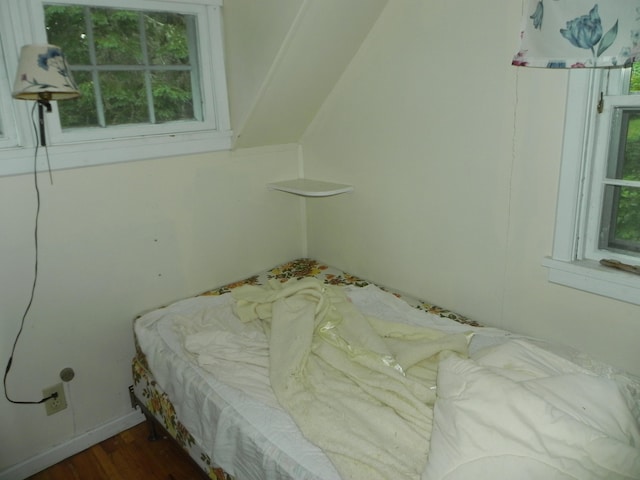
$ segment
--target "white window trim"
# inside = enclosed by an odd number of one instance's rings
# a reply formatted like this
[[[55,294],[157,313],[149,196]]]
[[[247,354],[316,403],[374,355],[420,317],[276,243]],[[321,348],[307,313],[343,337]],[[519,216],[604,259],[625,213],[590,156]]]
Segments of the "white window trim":
[[[585,247],[578,242],[578,238],[585,238],[588,203],[587,199],[589,195],[592,159],[594,154],[596,134],[597,96],[591,93],[602,83],[603,70],[585,69],[583,70],[572,70],[569,74],[566,115],[555,229],[552,256],[543,260],[543,265],[549,268],[549,281],[581,290],[634,304],[640,305],[640,276],[625,272],[611,269],[600,265],[597,259],[585,257]],[[607,258],[618,258],[612,252]]]
[[[7,96],[2,96],[0,99],[0,129],[2,133],[0,136],[0,149],[15,146],[17,143],[17,138],[15,126],[15,120],[12,107],[10,100]],[[2,74],[0,69],[0,92],[5,91],[9,91],[13,87],[9,85],[10,80],[6,76]],[[0,50],[0,68],[4,69],[6,64],[4,57],[3,52]],[[0,36],[0,49],[2,46],[2,39]],[[0,15],[2,15],[1,5],[0,7]]]
[[[13,56],[11,51],[7,51],[7,45],[11,44],[15,37],[13,28],[12,13],[7,2],[0,2],[0,19],[5,19],[5,22],[1,24],[2,28],[2,36],[0,46],[3,50],[0,54],[0,68],[5,69],[6,75],[0,74],[0,92],[11,92],[13,85],[12,86],[13,79],[9,72],[9,67],[17,65],[17,56]],[[15,117],[16,112],[12,103],[13,99],[8,95],[0,95],[0,106],[3,124],[4,138],[0,139],[0,149],[18,146],[18,125],[19,119]]]
[[[138,135],[121,138],[117,132],[131,131],[132,126],[115,126],[100,130],[92,129],[73,129],[62,131],[58,119],[56,102],[52,102],[53,112],[45,115],[47,134],[47,153],[53,170],[194,154],[231,149],[232,143],[226,80],[224,65],[220,1],[202,0],[64,0],[68,3],[126,8],[167,9],[167,4],[172,3],[177,11],[189,14],[197,14],[200,44],[199,48],[202,91],[205,117],[212,121],[198,126],[199,130],[186,129],[186,123],[174,122],[169,130],[155,129],[146,131],[143,126],[136,126]],[[43,4],[47,0],[10,0],[0,6],[0,26],[3,32],[10,32],[10,40],[4,43],[8,81],[12,83],[11,73],[17,68],[17,53],[22,45],[32,43],[45,43]],[[33,159],[37,146],[31,115],[33,103],[1,98],[0,106],[13,101],[9,110],[15,112],[16,137],[12,146],[0,143],[0,176],[30,173],[33,169]],[[26,28],[12,28],[18,22]],[[44,170],[47,162],[39,162]],[[5,123],[12,120],[4,116]]]

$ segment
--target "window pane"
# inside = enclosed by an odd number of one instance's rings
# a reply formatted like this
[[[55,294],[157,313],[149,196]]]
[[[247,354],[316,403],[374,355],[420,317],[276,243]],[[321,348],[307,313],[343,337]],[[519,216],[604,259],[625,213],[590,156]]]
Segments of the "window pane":
[[[626,112],[627,118],[625,123],[626,127],[625,140],[625,144],[623,164],[620,170],[622,175],[619,177],[625,180],[640,181],[640,112],[637,111],[633,112]]]
[[[71,65],[78,64],[90,64],[89,47],[87,35],[87,29],[85,21],[85,7],[79,6],[67,6],[49,5],[45,7],[45,19],[47,35],[49,43],[63,47],[63,50],[68,61]]]
[[[109,125],[115,125],[137,123],[147,123],[150,121],[146,94],[145,95],[144,74],[141,72],[102,72],[99,76],[102,92],[106,124]]]
[[[189,51],[187,31],[187,26],[185,20],[185,16],[171,13],[165,13],[151,12],[144,15],[145,29],[146,38],[149,61],[151,65],[189,65]]]
[[[612,138],[610,156],[607,171],[607,177],[611,179],[618,179],[632,181],[640,181],[640,110],[619,108],[616,112],[614,116],[612,132],[620,132]]]
[[[100,8],[102,9],[91,9],[91,18],[95,43],[96,61],[97,65],[114,65],[143,64],[139,27],[139,12]]]
[[[172,72],[155,72],[152,77],[152,87],[155,110],[156,122],[163,122],[177,120],[194,120],[193,103],[191,91],[190,72],[170,71]]]
[[[96,109],[96,103],[94,87],[91,73],[84,71],[76,71],[73,75],[76,82],[81,93],[80,97],[71,101],[57,102],[61,123],[64,128],[77,127],[100,126]]]
[[[600,248],[622,250],[628,252],[640,252],[640,188],[609,185],[605,187],[605,198],[601,233]]]
[[[637,62],[632,65],[629,93],[640,93],[640,62]]]

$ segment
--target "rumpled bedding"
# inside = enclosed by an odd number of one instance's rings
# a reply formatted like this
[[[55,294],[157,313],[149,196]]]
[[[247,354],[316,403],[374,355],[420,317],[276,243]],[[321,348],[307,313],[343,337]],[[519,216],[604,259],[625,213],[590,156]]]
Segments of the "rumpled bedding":
[[[168,392],[186,426],[224,469],[240,478],[271,479],[318,479],[339,478],[328,458],[304,439],[290,417],[303,426],[305,413],[286,415],[270,384],[269,373],[273,370],[281,385],[295,387],[282,398],[326,413],[322,427],[330,432],[326,442],[313,438],[311,428],[302,429],[307,436],[322,447],[347,479],[346,468],[360,469],[357,460],[373,464],[374,475],[365,467],[352,478],[416,478],[424,459],[421,448],[411,449],[420,457],[411,468],[412,460],[395,459],[393,450],[401,439],[390,437],[387,425],[380,426],[376,409],[392,408],[383,395],[403,402],[425,417],[431,430],[422,433],[419,428],[412,429],[430,455],[422,479],[487,478],[555,478],[539,471],[560,463],[566,475],[557,478],[640,478],[640,382],[577,352],[496,329],[470,327],[419,310],[376,287],[343,287],[346,296],[330,287],[303,282],[242,290],[236,301],[229,295],[185,300],[143,316],[136,323],[136,335],[159,384]],[[616,454],[628,452],[626,460],[613,460],[618,469],[629,474],[612,477],[590,467],[597,456],[590,453],[580,464],[594,473],[590,476],[575,471],[572,463],[591,437],[572,435],[568,443],[575,455],[553,448],[541,449],[529,444],[542,441],[545,424],[557,429],[561,419],[573,422],[572,418],[600,431],[596,436],[620,442]],[[296,358],[297,339],[303,332],[310,352],[296,364],[270,369],[270,341],[275,341],[274,324],[285,330],[290,325],[275,318],[281,309],[290,317],[314,324],[302,332],[294,328],[281,334],[277,352],[284,358]],[[376,364],[367,380],[383,380],[383,393],[363,393],[375,406],[363,410],[343,403],[347,385],[361,386],[348,374],[359,373]],[[419,360],[429,354],[402,337],[404,332],[427,334],[423,346],[432,346],[438,361],[438,394],[431,427],[426,411],[432,412],[435,366]],[[172,369],[177,356],[195,362],[195,371],[203,369],[197,396],[183,368]],[[295,382],[304,382],[306,370],[296,371],[295,365],[309,366],[322,382],[306,394]],[[324,382],[325,370],[339,372],[343,381],[336,384],[344,390],[332,394]],[[547,406],[536,408],[507,394],[513,391],[530,398],[534,395],[545,400]],[[362,314],[355,314],[355,323],[338,321],[341,312],[352,309],[351,300]],[[447,332],[461,343],[451,350],[438,350]],[[229,416],[239,409],[244,412],[238,421],[251,430],[240,432]],[[418,380],[423,380],[424,399],[410,389]],[[353,450],[343,437],[345,430],[360,443]],[[208,407],[207,400],[221,395],[227,400]],[[518,411],[519,422],[505,420],[507,412]],[[351,370],[340,363],[339,359],[357,359]],[[378,470],[378,463],[398,462],[385,470]],[[474,332],[465,358],[468,331]],[[372,463],[367,456],[377,452],[382,456]],[[357,329],[362,327],[373,336],[360,336]],[[598,449],[608,463],[612,461],[604,449]],[[367,423],[373,418],[373,425],[363,430],[360,422]],[[517,450],[517,462],[505,459]],[[540,454],[554,458],[540,464]],[[327,361],[315,353],[332,353]],[[210,381],[216,388],[201,390]],[[555,381],[553,389],[540,388]],[[252,405],[249,413],[240,407]],[[244,321],[233,312],[232,305]]]
[[[268,342],[269,379],[277,401],[287,410],[306,437],[321,448],[330,458],[344,479],[419,479],[426,465],[433,418],[433,407],[436,399],[435,388],[438,363],[451,354],[466,357],[470,335],[463,333],[447,334],[439,330],[386,321],[363,315],[354,307],[340,288],[324,284],[313,277],[285,283],[273,282],[264,287],[247,285],[237,288],[232,294],[236,300],[235,311],[239,318],[248,324],[262,323]],[[201,352],[196,352],[193,345],[187,346],[193,353],[206,354],[207,344],[203,341]]]
[[[624,396],[615,381],[595,374],[526,341],[512,340],[504,344],[486,349],[471,359],[449,357],[440,363],[438,375],[438,398],[435,408],[429,463],[422,480],[500,480],[504,479],[533,480],[543,479],[566,480],[621,480],[640,479],[640,429]]]

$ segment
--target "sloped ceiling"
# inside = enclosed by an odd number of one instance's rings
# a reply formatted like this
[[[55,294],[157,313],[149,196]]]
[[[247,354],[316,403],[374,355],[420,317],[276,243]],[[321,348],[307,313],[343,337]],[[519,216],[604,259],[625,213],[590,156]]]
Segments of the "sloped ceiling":
[[[357,51],[386,4],[387,0],[255,0],[225,0],[223,9],[225,34],[225,49],[231,118],[235,137],[234,148],[241,148],[292,143],[298,141],[339,78]]]

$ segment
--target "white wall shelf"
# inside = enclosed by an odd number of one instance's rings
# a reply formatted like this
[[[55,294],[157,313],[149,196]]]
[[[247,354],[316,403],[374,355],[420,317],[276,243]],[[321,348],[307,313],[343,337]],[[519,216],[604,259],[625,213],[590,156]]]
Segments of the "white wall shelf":
[[[308,197],[326,197],[346,193],[350,193],[354,191],[354,187],[350,185],[307,179],[295,179],[291,180],[282,181],[266,184],[269,189],[281,191],[297,195]]]

